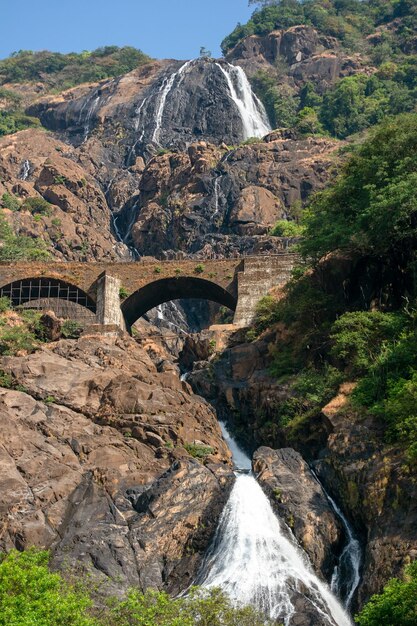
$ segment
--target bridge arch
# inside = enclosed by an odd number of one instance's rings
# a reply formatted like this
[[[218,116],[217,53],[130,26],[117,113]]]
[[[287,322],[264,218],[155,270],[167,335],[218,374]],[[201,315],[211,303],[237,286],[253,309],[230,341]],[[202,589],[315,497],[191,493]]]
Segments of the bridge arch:
[[[0,287],[0,297],[8,297],[14,307],[35,308],[42,310],[49,308],[62,317],[93,320],[96,313],[96,303],[86,292],[79,287],[62,279],[50,277],[33,277],[29,277],[16,280]]]
[[[213,301],[234,311],[237,305],[237,298],[230,292],[216,283],[206,279],[190,276],[177,276],[156,280],[149,283],[136,291],[125,300],[121,306],[122,312],[128,329],[141,317],[153,308],[170,301],[181,299],[200,299]]]

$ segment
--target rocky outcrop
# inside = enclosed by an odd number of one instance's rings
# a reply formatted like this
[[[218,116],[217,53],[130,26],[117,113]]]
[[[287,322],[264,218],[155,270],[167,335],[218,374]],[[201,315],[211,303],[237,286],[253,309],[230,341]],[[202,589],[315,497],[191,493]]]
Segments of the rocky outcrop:
[[[258,481],[269,497],[272,505],[277,514],[286,522],[303,548],[307,553],[316,571],[321,573],[325,579],[330,580],[336,561],[336,555],[340,552],[342,536],[342,530],[340,522],[334,513],[320,485],[314,478],[308,465],[299,453],[290,448],[275,450],[265,447],[261,447],[253,455],[253,469],[257,476]]]
[[[16,233],[44,240],[53,258],[63,260],[117,260],[126,259],[130,256],[127,247],[119,242],[112,233],[111,222],[111,213],[103,192],[93,175],[78,163],[76,150],[42,130],[27,130],[0,139],[0,200],[4,193],[12,194],[24,207],[13,211],[4,209],[4,214]],[[48,201],[41,209],[25,208],[25,202],[29,197]]]
[[[2,358],[1,370],[12,376],[13,385],[23,391],[0,389],[1,445],[0,548],[7,550],[15,546],[21,549],[34,545],[51,548],[56,565],[92,572],[94,578],[104,584],[104,592],[120,592],[131,586],[183,589],[193,578],[213,531],[233,477],[229,468],[230,453],[222,438],[215,414],[206,402],[193,395],[189,386],[179,380],[178,372],[161,351],[155,365],[145,351],[126,335],[121,337],[84,336],[77,340],[62,340],[30,355]],[[188,446],[205,451],[204,464],[190,456]]]
[[[154,157],[144,169],[140,182],[140,193],[137,197],[129,241],[140,251],[146,250],[149,254],[173,256],[178,250],[203,256],[224,256],[279,251],[289,242],[267,234],[278,219],[286,219],[300,204],[305,203],[312,192],[324,186],[334,162],[334,154],[340,144],[336,141],[320,138],[298,139],[293,133],[281,131],[269,134],[264,141],[242,146],[231,151],[202,142],[190,146],[186,154],[170,153]],[[126,205],[119,217],[126,225],[132,218],[132,208]]]
[[[365,553],[361,585],[359,589],[359,604],[363,603],[374,593],[379,592],[389,578],[401,575],[405,565],[417,558],[416,524],[417,520],[417,487],[415,477],[406,462],[403,451],[399,447],[381,445],[381,426],[369,416],[364,416],[348,407],[347,402],[354,385],[344,384],[339,393],[322,411],[325,419],[329,420],[332,430],[327,443],[327,449],[317,464],[317,470],[321,479],[328,485],[332,493],[337,495],[345,510],[365,539]]]
[[[242,40],[228,53],[226,58],[231,62],[240,65],[250,77],[260,70],[265,71],[274,76],[279,84],[285,84],[297,91],[301,87],[307,82],[312,82],[319,92],[323,93],[339,79],[360,72],[371,71],[364,59],[358,54],[349,56],[340,46],[336,38],[327,36],[321,34],[311,26],[303,25],[297,25],[288,29],[276,30],[262,36],[252,35]]]

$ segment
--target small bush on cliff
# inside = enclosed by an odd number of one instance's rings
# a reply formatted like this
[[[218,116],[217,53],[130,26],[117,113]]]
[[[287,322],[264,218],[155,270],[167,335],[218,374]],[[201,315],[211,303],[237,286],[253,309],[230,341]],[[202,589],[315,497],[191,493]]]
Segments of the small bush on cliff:
[[[44,241],[23,235],[15,235],[13,231],[2,215],[0,215],[0,262],[11,262],[25,260],[46,260],[50,256]]]
[[[78,321],[69,319],[63,322],[61,328],[61,333],[63,337],[69,339],[78,338],[82,331],[82,325]]]
[[[360,626],[415,626],[417,623],[417,560],[406,568],[403,579],[399,579],[395,578],[389,581],[381,594],[374,595],[361,611],[355,618],[356,623]]]
[[[213,448],[209,446],[206,446],[202,444],[192,443],[184,443],[184,447],[190,455],[196,458],[203,460],[208,456],[214,452]]]

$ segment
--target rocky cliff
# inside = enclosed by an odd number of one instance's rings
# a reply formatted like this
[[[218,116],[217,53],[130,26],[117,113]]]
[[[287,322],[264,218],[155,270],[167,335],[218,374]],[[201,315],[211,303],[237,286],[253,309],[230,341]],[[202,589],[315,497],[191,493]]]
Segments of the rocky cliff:
[[[12,376],[12,389],[0,389],[1,455],[0,549],[23,548],[35,545],[51,548],[55,564],[63,568],[87,572],[104,585],[102,592],[120,592],[131,586],[165,588],[175,591],[184,588],[193,580],[231,484],[230,453],[222,438],[215,414],[207,403],[193,394],[188,384],[180,381],[178,371],[161,348],[148,343],[147,348],[154,358],[127,335],[119,338],[93,335],[44,345],[43,349],[27,356],[2,357],[2,375]]]

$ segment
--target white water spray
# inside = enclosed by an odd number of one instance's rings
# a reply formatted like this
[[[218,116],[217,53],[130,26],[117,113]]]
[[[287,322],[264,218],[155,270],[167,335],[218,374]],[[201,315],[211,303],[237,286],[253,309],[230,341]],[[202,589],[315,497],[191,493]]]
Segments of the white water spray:
[[[252,473],[238,473],[235,484],[220,519],[213,543],[206,557],[197,583],[207,588],[221,587],[237,605],[251,604],[274,619],[278,619],[289,626],[296,612],[295,599],[302,598],[304,605],[317,616],[321,624],[332,626],[353,626],[350,618],[326,584],[319,580],[313,571],[304,552],[285,536],[267,498]],[[249,472],[250,460],[239,447],[221,423],[226,440],[231,448],[237,469],[244,472]]]
[[[92,100],[87,112],[84,123],[83,138],[83,142],[85,142],[89,136],[90,130],[91,120],[94,114],[98,107],[101,98],[97,94]],[[82,115],[82,113],[85,107],[83,106],[80,112],[80,118]]]
[[[216,218],[220,211],[219,201],[220,201],[219,185],[220,183],[220,176],[217,176],[214,182],[214,193],[215,209],[213,213],[211,218],[211,222],[214,222],[215,218]]]
[[[25,159],[22,164],[21,167],[19,175],[20,180],[25,181],[26,181],[29,175],[30,171],[31,165],[29,160]]]
[[[271,129],[265,109],[263,105],[253,92],[249,82],[244,71],[241,67],[228,64],[215,63],[225,77],[231,97],[239,112],[242,122],[245,140],[251,137],[262,137],[269,133]]]
[[[185,70],[194,61],[187,61],[175,72],[168,77],[165,78],[161,86],[160,95],[155,121],[156,125],[152,137],[152,141],[159,143],[159,139],[163,116],[167,98],[178,78],[177,87],[181,84]]]

